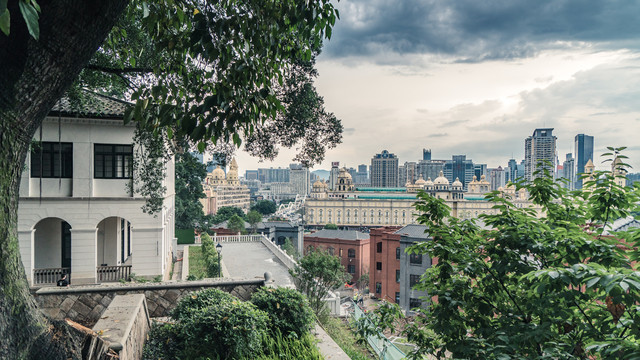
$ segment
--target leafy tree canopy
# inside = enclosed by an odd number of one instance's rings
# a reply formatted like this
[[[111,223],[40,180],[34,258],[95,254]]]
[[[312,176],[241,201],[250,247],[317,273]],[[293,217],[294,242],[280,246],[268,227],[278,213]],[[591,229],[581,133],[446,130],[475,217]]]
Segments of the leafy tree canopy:
[[[175,190],[176,194],[175,201],[175,227],[179,229],[187,229],[204,226],[204,216],[202,204],[198,200],[205,197],[203,190],[202,183],[207,174],[205,165],[198,161],[194,156],[189,153],[180,153],[176,155],[175,164]]]
[[[324,228],[325,229],[337,230],[338,228],[337,224],[329,223],[325,225]]]
[[[638,269],[640,229],[605,235],[604,231],[616,219],[627,216],[639,207],[640,187],[626,188],[616,184],[616,177],[625,176],[607,171],[597,171],[582,191],[570,192],[547,176],[536,179],[532,184],[519,183],[515,187],[527,189],[533,202],[543,208],[540,217],[533,209],[516,207],[511,199],[495,191],[487,196],[499,213],[495,215],[481,215],[482,227],[474,220],[460,220],[449,216],[450,210],[443,201],[421,192],[415,208],[423,214],[419,218],[434,240],[414,246],[408,250],[413,253],[425,253],[438,262],[424,274],[418,288],[427,291],[434,300],[426,311],[404,330],[405,336],[418,346],[411,358],[422,359],[426,353],[439,357],[500,359],[505,358],[549,359],[633,359],[640,353],[640,273]],[[625,159],[618,149],[611,148],[612,152],[604,155]],[[622,161],[618,166],[627,167]]]
[[[257,211],[253,210],[252,210],[250,211],[249,211],[246,217],[247,222],[250,224],[254,233],[256,232],[257,224],[261,222],[262,220],[262,214]]]
[[[231,217],[236,216],[241,217],[244,221],[245,215],[241,208],[225,206],[218,209],[216,213],[213,217],[213,224],[219,224],[230,219]]]
[[[257,211],[263,215],[269,215],[274,213],[278,210],[277,209],[275,202],[268,200],[258,200],[251,208],[251,210],[253,210]]]
[[[324,303],[322,299],[327,296],[328,292],[338,287],[351,277],[345,270],[341,263],[340,258],[332,255],[325,251],[312,249],[300,259],[294,269],[289,271],[296,281],[297,288],[308,297],[312,309],[318,316],[322,315],[324,308]]]
[[[235,233],[241,233],[245,231],[245,222],[243,218],[237,215],[233,215],[228,221],[227,225],[228,229],[232,230]]]

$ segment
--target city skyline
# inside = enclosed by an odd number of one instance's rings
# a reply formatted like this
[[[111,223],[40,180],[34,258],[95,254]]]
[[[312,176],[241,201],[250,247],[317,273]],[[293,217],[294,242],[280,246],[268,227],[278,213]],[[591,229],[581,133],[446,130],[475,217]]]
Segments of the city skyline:
[[[366,164],[373,155],[385,149],[397,155],[401,163],[420,160],[422,148],[431,148],[433,159],[446,159],[463,154],[492,168],[506,165],[510,157],[519,161],[524,158],[524,140],[537,128],[555,128],[558,156],[562,159],[566,153],[575,153],[574,138],[579,133],[595,135],[594,162],[597,168],[607,169],[598,159],[608,146],[629,146],[625,152],[635,173],[640,171],[640,147],[636,138],[640,131],[640,106],[635,101],[640,95],[640,26],[630,14],[640,13],[640,4],[603,2],[565,2],[561,4],[534,3],[523,1],[481,3],[466,1],[452,3],[439,1],[367,1],[355,0],[337,3],[341,17],[316,64],[320,74],[316,82],[319,94],[324,97],[326,109],[342,120],[345,129],[343,143],[328,151],[324,161],[311,169],[329,169],[331,161],[339,161],[348,167]],[[283,149],[276,161],[260,163],[243,152],[237,152],[245,169],[275,166],[287,167],[295,152]]]

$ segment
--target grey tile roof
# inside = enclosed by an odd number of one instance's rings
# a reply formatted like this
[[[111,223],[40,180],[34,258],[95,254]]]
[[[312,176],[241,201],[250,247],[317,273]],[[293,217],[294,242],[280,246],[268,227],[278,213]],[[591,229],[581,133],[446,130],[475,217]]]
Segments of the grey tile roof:
[[[293,224],[287,221],[264,221],[257,225],[260,228],[280,227],[280,228],[284,227],[291,228],[295,227]]]
[[[81,100],[71,100],[67,97],[61,98],[54,106],[48,116],[60,116],[110,118],[123,118],[126,108],[132,104],[122,100],[92,92],[85,91]]]
[[[426,239],[430,238],[429,234],[425,233],[426,227],[427,226],[415,224],[409,224],[398,230],[394,233],[397,234],[406,235],[407,237],[414,238]]]
[[[304,237],[314,237],[331,239],[352,240],[360,240],[369,239],[369,234],[364,233],[354,230],[339,230],[327,229],[323,229],[310,234]]]

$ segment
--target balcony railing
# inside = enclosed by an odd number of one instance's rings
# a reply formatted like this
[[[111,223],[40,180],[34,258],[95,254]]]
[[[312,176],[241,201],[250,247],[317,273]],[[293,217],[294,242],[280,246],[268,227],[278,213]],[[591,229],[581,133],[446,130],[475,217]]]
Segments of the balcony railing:
[[[119,266],[101,266],[97,267],[97,282],[116,282],[122,280],[130,281],[132,265],[121,265]]]
[[[67,267],[62,268],[49,268],[33,269],[33,284],[35,285],[56,284],[63,274],[67,274],[67,280],[71,283],[71,269]]]

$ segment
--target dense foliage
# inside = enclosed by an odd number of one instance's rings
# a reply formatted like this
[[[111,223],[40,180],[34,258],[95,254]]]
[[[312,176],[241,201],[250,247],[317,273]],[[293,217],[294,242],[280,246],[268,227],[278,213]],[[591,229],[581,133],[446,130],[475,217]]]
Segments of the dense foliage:
[[[313,315],[304,296],[295,290],[282,288],[261,288],[254,295],[251,302],[243,302],[229,294],[216,289],[209,289],[196,292],[182,298],[171,313],[171,317],[175,322],[153,327],[148,343],[145,347],[144,359],[206,359],[318,359],[322,358],[314,344],[309,332],[310,326],[313,321]]]
[[[227,228],[235,233],[244,233],[246,229],[245,228],[245,222],[244,218],[237,215],[232,215],[227,222]]]
[[[275,202],[268,200],[258,200],[251,206],[251,210],[257,211],[258,212],[265,216],[275,213],[277,211],[277,207],[275,203]]]
[[[191,229],[204,226],[204,216],[203,207],[199,200],[205,197],[203,190],[202,183],[207,174],[205,165],[199,162],[197,158],[188,152],[176,154],[175,161],[175,227],[178,229]]]
[[[270,324],[273,330],[278,329],[282,334],[287,335],[292,332],[300,336],[309,331],[314,320],[314,315],[305,296],[295,289],[281,288],[268,288],[264,287],[259,289],[252,295],[251,302],[258,308],[268,313],[270,320]]]
[[[262,220],[262,214],[254,210],[252,210],[247,213],[246,218],[247,223],[249,223],[252,229],[252,233],[256,233],[257,226]]]
[[[229,220],[231,217],[236,216],[240,217],[244,219],[245,215],[241,208],[225,206],[219,208],[214,216],[211,223],[217,225]]]
[[[325,223],[324,229],[335,230],[339,229],[337,228],[339,227],[335,224],[331,223],[327,223],[326,225]]]
[[[421,192],[416,207],[422,214],[419,218],[434,240],[411,247],[410,252],[426,253],[438,260],[436,265],[426,271],[419,286],[436,300],[414,325],[405,329],[408,340],[419,346],[412,358],[422,358],[423,354],[433,354],[443,359],[448,352],[453,358],[505,359],[510,358],[545,359],[640,359],[640,273],[638,269],[640,229],[605,235],[613,220],[626,217],[639,206],[640,187],[624,188],[616,183],[617,178],[624,176],[624,157],[614,148],[606,155],[617,157],[617,172],[598,171],[587,181],[582,191],[570,192],[548,177],[537,178],[530,184],[519,183],[515,187],[527,189],[533,202],[543,208],[540,215],[533,209],[516,207],[508,197],[496,192],[487,195],[499,214],[479,216],[484,226],[473,220],[459,220],[449,215],[450,210],[443,201]],[[426,336],[425,328],[437,336]]]
[[[345,283],[350,276],[345,270],[341,263],[340,258],[332,255],[325,251],[311,249],[299,260],[294,269],[289,271],[295,280],[297,288],[308,297],[312,309],[318,317],[326,316],[326,310],[323,299],[332,290]]]
[[[216,245],[211,238],[206,232],[201,235],[201,249],[204,260],[206,267],[206,272],[208,277],[217,277],[221,275],[220,263],[220,256],[217,252]]]

